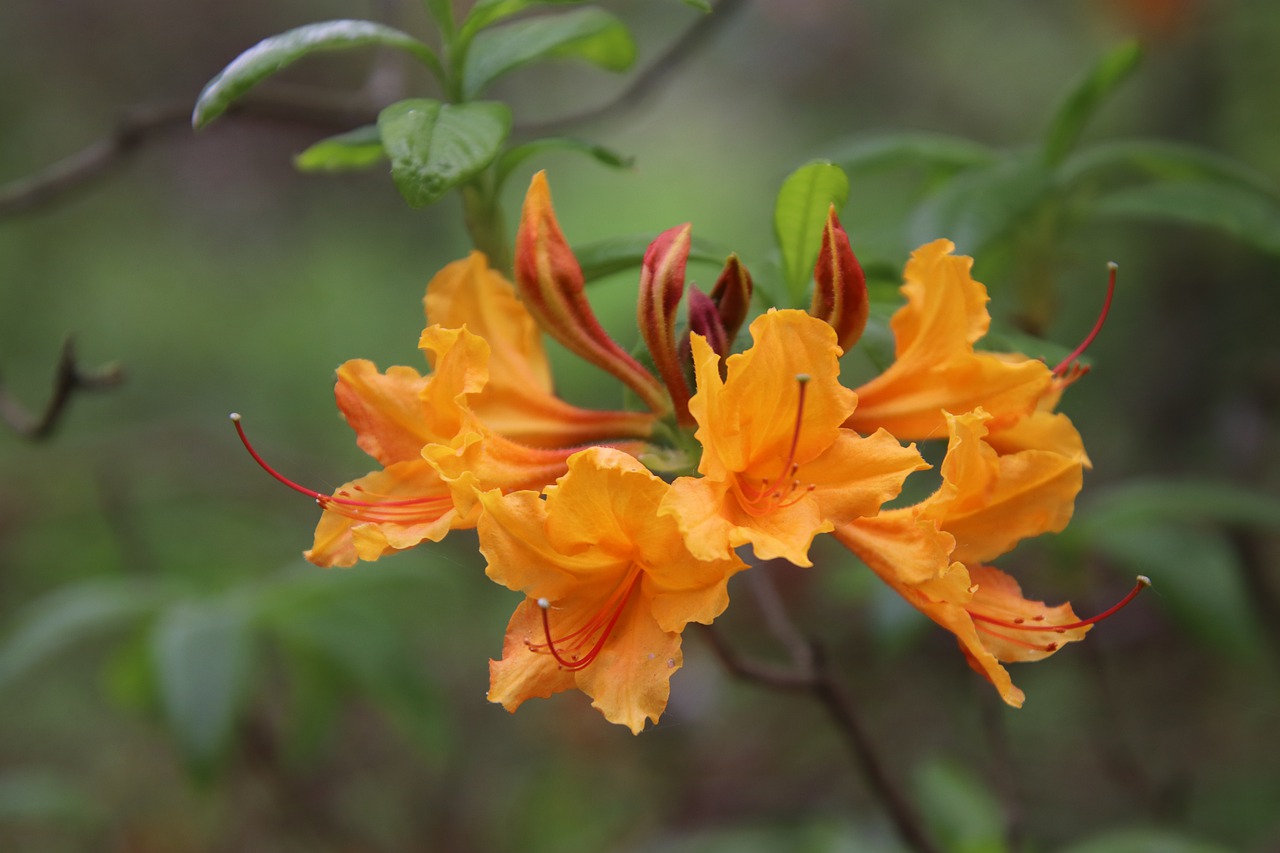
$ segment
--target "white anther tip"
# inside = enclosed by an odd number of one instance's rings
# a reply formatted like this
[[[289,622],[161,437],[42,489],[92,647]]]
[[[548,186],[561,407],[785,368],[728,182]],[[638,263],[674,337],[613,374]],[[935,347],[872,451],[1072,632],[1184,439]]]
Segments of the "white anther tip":
[[[542,598],[538,598],[536,602],[539,607],[544,610],[548,610],[550,607],[550,600],[544,597]]]
[[[1119,266],[1115,261],[1111,261],[1106,265],[1110,271],[1117,271]]]
[[[239,422],[241,419],[241,414],[235,412],[230,413],[229,418],[234,422]]]
[[[1140,586],[1145,587],[1149,587],[1153,585],[1149,577],[1142,575],[1136,577],[1136,581]]]
[[[796,381],[803,383],[807,383],[812,377],[808,374],[804,373],[800,373],[795,376]]]

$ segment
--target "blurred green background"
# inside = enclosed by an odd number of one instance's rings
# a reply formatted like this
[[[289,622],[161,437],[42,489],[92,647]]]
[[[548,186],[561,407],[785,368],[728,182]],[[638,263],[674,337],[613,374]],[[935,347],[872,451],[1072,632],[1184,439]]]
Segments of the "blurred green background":
[[[87,366],[119,361],[128,377],[118,390],[77,396],[55,436],[39,444],[0,430],[0,848],[17,850],[886,851],[900,849],[885,818],[814,703],[732,681],[693,632],[662,725],[637,737],[600,719],[579,693],[529,703],[512,717],[483,698],[514,596],[485,580],[472,534],[352,571],[323,572],[302,562],[316,507],[268,480],[244,454],[225,416],[239,410],[261,451],[291,477],[325,490],[371,468],[333,407],[331,371],[348,357],[420,366],[421,294],[431,273],[468,250],[456,197],[411,212],[381,169],[349,176],[299,175],[290,158],[337,129],[245,113],[195,135],[180,122],[152,136],[117,168],[46,205],[0,217],[0,373],[9,394],[38,410],[68,332]],[[1094,460],[1069,531],[1006,557],[1029,595],[1097,613],[1144,571],[1156,590],[1047,663],[1012,668],[1029,699],[1014,712],[968,669],[950,637],[911,611],[838,547],[820,549],[816,570],[769,567],[798,623],[832,649],[887,762],[948,850],[1195,851],[1280,849],[1280,451],[1280,200],[1280,7],[1268,0],[1130,0],[1105,2],[755,0],[744,4],[646,99],[570,129],[637,159],[621,171],[564,152],[530,160],[505,190],[512,221],[532,169],[547,168],[562,224],[574,244],[693,222],[695,234],[733,249],[768,284],[774,195],[786,174],[815,156],[847,164],[854,188],[842,218],[881,295],[916,243],[948,235],[972,252],[1007,340],[1029,328],[1068,349],[1089,329],[1103,296],[1107,260],[1122,265],[1116,309],[1090,356],[1095,369],[1064,400]],[[131,106],[191,102],[209,77],[258,39],[313,20],[370,17],[429,38],[428,19],[415,2],[66,2],[0,4],[0,185],[37,172],[108,133]],[[1196,146],[1212,161],[1201,173],[1153,161],[1126,171],[1110,160],[1069,191],[1015,164],[1044,138],[1056,105],[1092,65],[1131,37],[1143,43],[1143,61],[1086,126],[1079,151],[1139,137]],[[559,65],[532,68],[498,87],[525,129],[616,98],[628,77]],[[431,87],[397,59],[361,51],[307,60],[262,88],[357,94],[369,83],[377,105]],[[701,17],[678,1],[605,3],[634,28],[643,68]],[[993,172],[897,148],[868,157],[886,134],[910,131],[970,140],[997,163]],[[723,633],[742,648],[777,658],[749,590],[736,579]],[[594,284],[591,295],[611,331],[631,343],[635,273]],[[555,352],[563,396],[595,405],[613,386]],[[1163,182],[1153,195],[1106,199],[1141,173]],[[1036,178],[1041,197],[987,230]],[[693,279],[708,287],[715,270],[693,267]]]

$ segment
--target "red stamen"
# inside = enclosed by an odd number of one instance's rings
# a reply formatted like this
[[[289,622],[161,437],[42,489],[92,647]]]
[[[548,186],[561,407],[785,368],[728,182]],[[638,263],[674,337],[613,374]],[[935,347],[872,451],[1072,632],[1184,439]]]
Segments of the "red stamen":
[[[628,575],[603,604],[600,610],[580,628],[558,639],[553,638],[549,622],[550,600],[541,597],[536,602],[540,609],[546,644],[527,644],[532,652],[548,652],[563,669],[576,672],[585,669],[597,658],[618,622],[641,575],[638,567],[633,567]],[[572,653],[594,638],[594,642],[586,653],[580,656]],[[578,639],[566,646],[566,641]]]
[[[1048,632],[1060,633],[1094,624],[1106,619],[1125,607],[1144,589],[1151,585],[1151,581],[1145,576],[1138,576],[1135,585],[1126,596],[1114,605],[1096,616],[1086,619],[1064,624],[1028,625],[1021,618],[1010,621],[969,611],[971,618],[977,622],[1001,626],[1019,631]],[[977,625],[979,629],[986,630],[996,636],[1016,642],[1021,642],[986,629],[981,625]],[[1035,616],[1032,621],[1043,621],[1044,616]]]
[[[331,496],[301,485],[281,474],[265,461],[248,440],[238,413],[232,413],[230,417],[244,447],[257,464],[272,477],[287,487],[314,499],[324,510],[332,510],[355,520],[371,522],[409,523],[437,518],[452,505],[452,499],[446,494],[400,498],[368,492],[358,485],[353,488],[372,499],[368,500],[351,498],[348,491],[342,490]]]
[[[744,510],[754,516],[764,515],[774,510],[793,506],[817,487],[812,484],[803,489],[800,481],[793,478],[800,466],[795,461],[803,419],[807,385],[811,377],[806,374],[797,374],[798,392],[797,414],[788,453],[781,472],[772,479],[762,479],[759,489],[752,487],[747,477],[734,477],[734,485]]]
[[[1067,379],[1068,383],[1080,377],[1088,368],[1080,368],[1078,372],[1076,367],[1073,363],[1086,351],[1100,332],[1108,315],[1111,306],[1116,284],[1118,265],[1113,262],[1108,264],[1109,274],[1107,292],[1103,307],[1093,328],[1077,348],[1057,365],[1051,373],[1060,378],[1070,369],[1072,375]]]

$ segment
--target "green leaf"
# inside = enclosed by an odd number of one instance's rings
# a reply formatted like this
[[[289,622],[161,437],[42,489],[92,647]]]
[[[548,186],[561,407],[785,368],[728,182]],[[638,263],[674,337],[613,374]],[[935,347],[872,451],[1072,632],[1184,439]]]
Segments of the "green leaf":
[[[157,588],[132,581],[110,581],[96,580],[61,588],[30,605],[21,613],[0,650],[0,689],[75,644],[119,628],[155,607],[162,596]]]
[[[828,161],[813,161],[799,168],[786,178],[777,197],[774,217],[775,233],[781,252],[784,277],[792,306],[801,305],[821,244],[821,236],[831,204],[842,209],[849,197],[849,179],[840,167]]]
[[[1188,525],[1159,522],[1109,524],[1095,531],[1091,539],[1092,550],[1126,567],[1134,573],[1148,576],[1152,582],[1152,600],[1159,603],[1184,629],[1205,643],[1235,657],[1249,658],[1256,654],[1262,643],[1261,630],[1249,601],[1249,596],[1236,553],[1218,532]]]
[[[1203,148],[1164,140],[1124,140],[1093,145],[1074,154],[1063,163],[1058,171],[1058,180],[1061,185],[1073,186],[1092,179],[1104,183],[1139,175],[1169,181],[1203,180],[1211,182],[1232,184],[1253,189],[1265,195],[1280,199],[1280,192],[1267,176],[1233,159]]]
[[[949,172],[992,163],[997,157],[996,152],[985,146],[964,138],[931,133],[889,133],[857,138],[837,148],[831,159],[848,172],[875,172],[904,166],[923,165]]]
[[[1096,216],[1125,219],[1160,220],[1215,229],[1269,253],[1280,254],[1280,204],[1274,197],[1247,187],[1217,182],[1199,181],[1172,181],[1123,188],[1102,196],[1094,202],[1091,210]]]
[[[581,60],[612,71],[624,71],[634,63],[636,47],[625,25],[615,15],[596,8],[588,8],[555,15],[541,16],[504,25],[478,34],[469,48],[463,71],[463,97],[469,101],[496,79],[517,68],[540,59],[569,58]]]
[[[608,238],[574,247],[574,253],[582,269],[586,280],[590,281],[630,269],[639,268],[649,244],[657,237],[653,235],[633,235]],[[716,265],[723,265],[730,252],[694,235],[691,242],[690,259]]]
[[[310,146],[294,158],[295,167],[304,172],[325,172],[330,173],[366,169],[383,161],[386,157],[377,125],[367,125],[345,133],[329,137]]]
[[[434,202],[450,189],[472,179],[491,163],[499,152],[510,130],[511,114],[507,105],[497,102],[475,102],[460,104],[445,104],[429,99],[410,99],[390,105],[381,112],[378,121],[383,146],[391,162],[392,176],[397,187],[411,207],[421,207]]]
[[[222,114],[236,100],[261,81],[305,56],[315,52],[347,49],[369,45],[384,45],[409,51],[441,77],[439,61],[429,47],[401,31],[374,22],[355,20],[336,20],[306,25],[266,39],[244,52],[208,83],[198,97],[192,117],[193,127],[202,128]]]
[[[609,148],[579,139],[564,137],[549,137],[531,141],[510,149],[500,157],[495,167],[495,182],[499,187],[503,184],[513,169],[526,159],[553,150],[564,150],[575,151],[586,155],[607,166],[615,168],[630,168],[634,163],[634,158],[622,155]]]
[[[920,245],[938,238],[951,239],[964,254],[979,255],[993,242],[1010,234],[1029,221],[1035,208],[1043,201],[1049,191],[1048,176],[1043,167],[1032,158],[1015,156],[961,172],[928,197],[916,210],[909,225],[912,245]]]
[[[536,5],[572,5],[586,2],[586,0],[478,0],[472,8],[459,33],[459,42],[467,43],[481,30],[497,22]]]
[[[1080,536],[1087,542],[1098,532],[1107,528],[1155,521],[1178,522],[1213,522],[1229,525],[1256,526],[1280,531],[1280,498],[1258,491],[1241,488],[1232,484],[1207,481],[1172,481],[1149,480],[1129,482],[1125,485],[1094,493],[1087,505],[1082,507],[1063,536]]]
[[[709,13],[713,11],[711,4],[706,0],[681,0],[687,5],[705,13]]]
[[[999,853],[1005,849],[1003,813],[998,802],[981,780],[954,764],[932,761],[917,774],[916,786],[922,813],[938,838],[949,853]]]
[[[454,31],[455,25],[453,7],[453,0],[425,0],[425,6],[428,12],[446,37]]]
[[[1141,50],[1137,41],[1129,41],[1122,44],[1103,57],[1070,92],[1056,111],[1045,137],[1042,160],[1049,166],[1060,164],[1076,145],[1086,126],[1103,103],[1136,68],[1141,57]]]
[[[250,611],[243,602],[231,597],[179,602],[162,613],[151,635],[151,650],[163,712],[184,754],[195,770],[207,771],[228,743],[244,695],[250,667],[251,641]]]
[[[1125,829],[1111,832],[1059,849],[1056,853],[1230,853],[1231,848],[1196,840],[1168,829]]]

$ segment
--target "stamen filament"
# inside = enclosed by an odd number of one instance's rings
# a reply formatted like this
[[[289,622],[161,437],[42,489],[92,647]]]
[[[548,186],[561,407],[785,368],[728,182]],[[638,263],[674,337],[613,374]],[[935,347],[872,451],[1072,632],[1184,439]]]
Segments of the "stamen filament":
[[[574,672],[583,670],[597,658],[621,617],[641,574],[638,567],[633,566],[631,572],[606,600],[598,612],[581,627],[567,635],[558,639],[553,638],[549,622],[550,600],[541,597],[536,602],[540,609],[546,644],[528,644],[532,651],[549,653],[561,668]],[[596,640],[583,656],[562,654],[579,648],[594,636]],[[563,644],[574,637],[580,638],[566,648]]]
[[[1052,652],[1057,650],[1058,644],[1056,643],[1038,644],[1017,638],[1008,635],[994,630],[979,622],[974,626],[977,630],[1010,643],[1024,647],[1035,651]]]
[[[266,462],[251,444],[244,430],[239,413],[232,413],[230,417],[244,447],[257,464],[272,477],[291,489],[314,499],[323,509],[335,511],[342,515],[360,521],[380,523],[407,523],[437,517],[453,503],[449,495],[425,495],[406,498],[394,498],[366,492],[359,486],[353,487],[374,500],[368,500],[338,496],[350,494],[345,489],[334,495],[328,495],[301,485],[283,475]]]
[[[1100,332],[1108,315],[1112,302],[1115,290],[1118,265],[1111,261],[1108,265],[1109,274],[1107,292],[1102,309],[1093,328],[1081,343],[1051,371],[1054,375],[1060,377],[1072,368],[1073,364],[1088,348]]]
[[[1060,624],[1028,625],[1022,620],[1006,620],[974,612],[970,609],[969,614],[975,622],[996,625],[1019,631],[1048,632],[1060,633],[1094,624],[1106,619],[1125,607],[1144,589],[1151,585],[1150,579],[1145,576],[1138,576],[1135,585],[1123,599],[1103,612],[1090,618],[1069,623]],[[975,627],[994,633],[980,624]],[[1012,639],[996,633],[1005,639]]]

